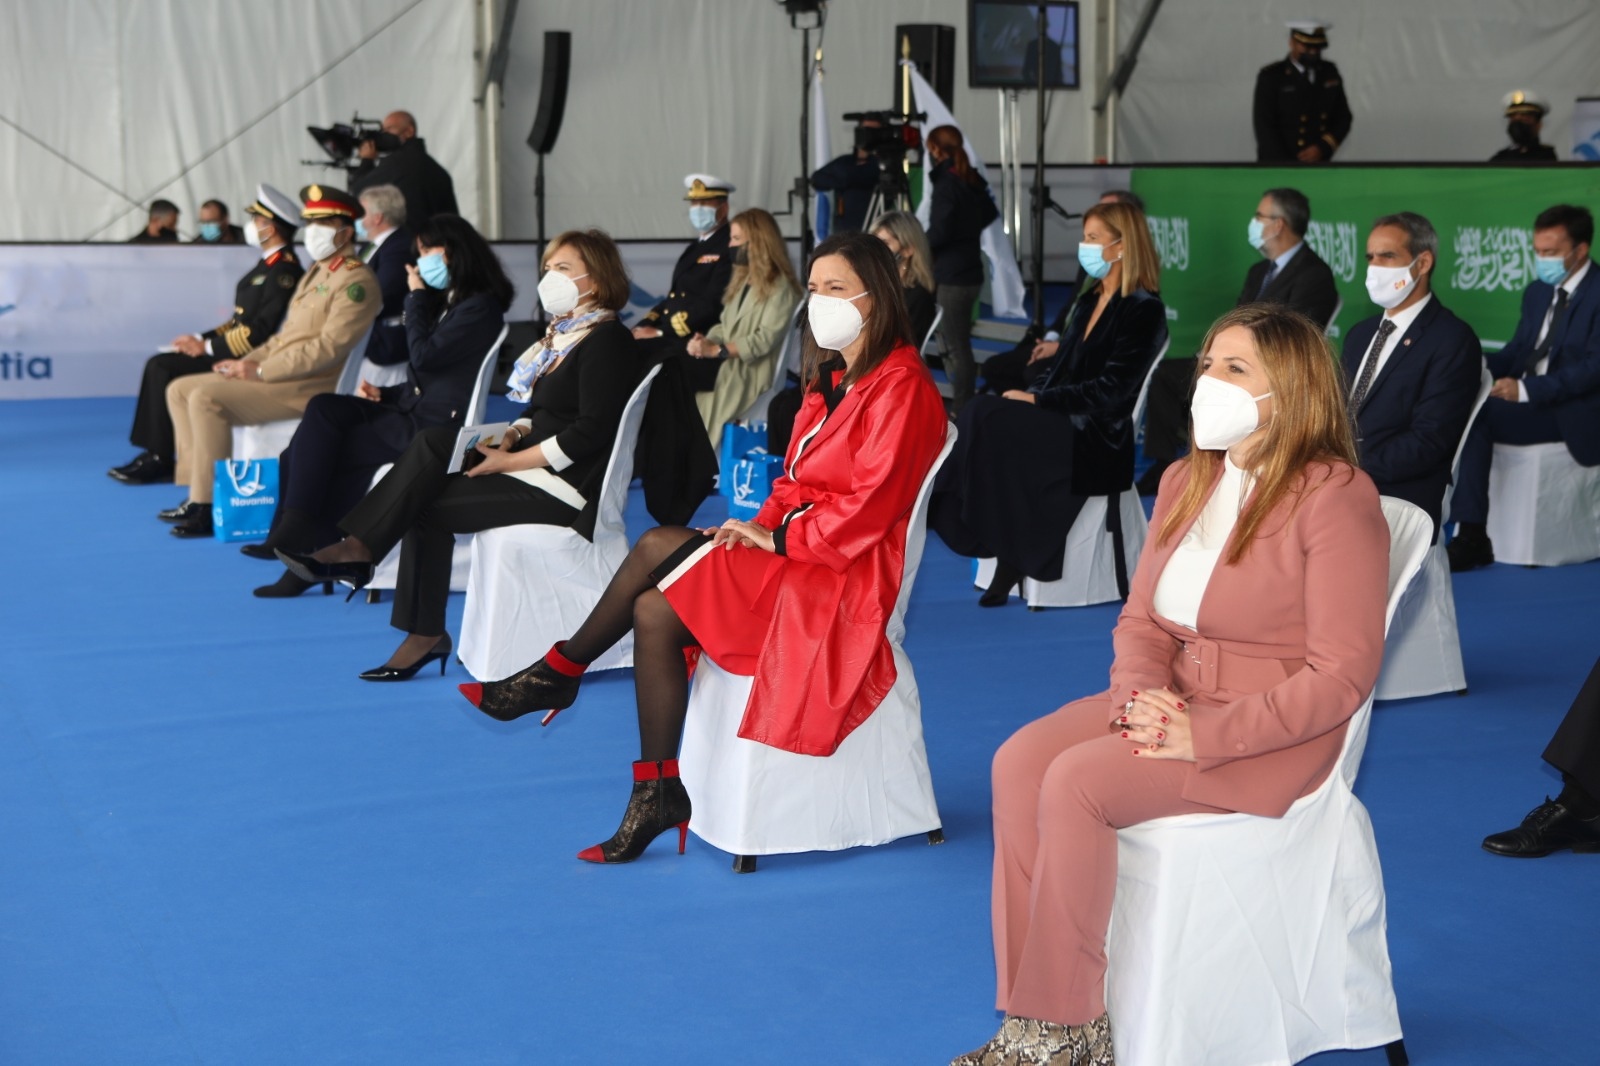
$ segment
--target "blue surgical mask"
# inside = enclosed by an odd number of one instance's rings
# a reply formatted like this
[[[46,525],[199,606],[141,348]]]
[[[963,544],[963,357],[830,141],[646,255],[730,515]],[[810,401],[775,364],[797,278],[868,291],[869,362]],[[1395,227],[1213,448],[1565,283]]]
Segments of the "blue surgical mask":
[[[1094,279],[1104,279],[1108,274],[1112,265],[1104,257],[1104,249],[1110,245],[1103,245],[1079,242],[1078,251],[1079,262],[1086,273]],[[1120,242],[1113,240],[1112,244]]]
[[[1534,263],[1536,276],[1541,281],[1553,286],[1559,285],[1568,273],[1565,263],[1564,257],[1558,256],[1549,257],[1535,256]]]
[[[355,223],[355,231],[357,239],[364,242],[370,239],[367,232],[363,219],[357,219]]]
[[[1265,244],[1264,228],[1265,224],[1261,219],[1253,217],[1248,224],[1247,235],[1247,240],[1251,247],[1259,251]]]
[[[702,205],[694,205],[689,208],[689,219],[693,228],[699,233],[707,233],[716,227],[716,208]]]
[[[200,235],[203,240],[209,242],[215,242],[220,240],[223,232],[221,223],[213,221],[202,221],[200,225]]]
[[[450,286],[450,273],[442,253],[430,253],[419,258],[417,264],[419,274],[425,284],[434,289],[443,290]]]

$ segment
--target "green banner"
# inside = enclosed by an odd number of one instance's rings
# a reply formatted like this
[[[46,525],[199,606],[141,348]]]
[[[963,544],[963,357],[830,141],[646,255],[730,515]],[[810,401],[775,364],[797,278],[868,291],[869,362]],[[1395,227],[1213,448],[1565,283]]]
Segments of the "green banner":
[[[1330,334],[1337,348],[1344,330],[1379,311],[1364,290],[1366,240],[1375,217],[1406,210],[1427,216],[1440,235],[1439,261],[1433,272],[1433,289],[1443,303],[1472,326],[1487,347],[1494,348],[1510,339],[1518,319],[1522,291],[1533,280],[1532,221],[1542,209],[1560,202],[1600,207],[1600,167],[1339,167],[1335,168],[1175,167],[1132,170],[1131,188],[1146,201],[1152,234],[1162,259],[1161,296],[1167,308],[1172,338],[1169,357],[1194,356],[1210,324],[1237,301],[1247,269],[1261,257],[1246,241],[1246,229],[1263,191],[1275,187],[1296,187],[1310,199],[1312,219],[1306,241],[1332,269],[1343,302]]]

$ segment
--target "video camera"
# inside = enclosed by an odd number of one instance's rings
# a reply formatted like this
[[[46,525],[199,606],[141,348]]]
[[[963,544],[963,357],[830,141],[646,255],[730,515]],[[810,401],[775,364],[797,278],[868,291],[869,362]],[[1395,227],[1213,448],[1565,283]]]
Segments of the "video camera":
[[[372,142],[380,155],[397,150],[401,145],[399,138],[382,130],[381,121],[354,116],[349,124],[335,124],[328,128],[308,127],[308,132],[329,158],[325,161],[313,160],[303,161],[304,165],[330,167],[348,170],[358,170],[364,163],[357,154],[362,142]]]
[[[855,122],[854,147],[867,152],[877,158],[882,169],[900,169],[908,153],[921,148],[920,130],[913,123],[925,122],[927,114],[915,113],[908,116],[894,111],[882,110],[846,113],[842,116],[845,121]],[[867,125],[870,121],[878,125]]]

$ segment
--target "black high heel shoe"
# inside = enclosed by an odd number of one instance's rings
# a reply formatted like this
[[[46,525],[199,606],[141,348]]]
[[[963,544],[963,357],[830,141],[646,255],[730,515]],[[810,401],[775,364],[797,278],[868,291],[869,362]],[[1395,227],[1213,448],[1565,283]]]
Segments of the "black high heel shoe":
[[[449,633],[444,633],[432,650],[408,667],[380,666],[363,672],[358,675],[360,680],[379,682],[397,682],[410,680],[424,667],[436,660],[440,662],[440,676],[444,675],[449,657],[453,650],[453,646]]]
[[[510,721],[538,710],[547,711],[540,725],[547,725],[563,709],[575,702],[585,666],[566,659],[560,652],[566,641],[556,643],[546,655],[528,667],[501,681],[463,683],[458,688],[474,707],[499,721]]]
[[[308,554],[295,553],[277,549],[275,554],[296,577],[311,584],[327,582],[342,582],[351,586],[350,596],[366,586],[373,578],[376,566],[372,561],[325,563]]]
[[[255,588],[252,594],[258,598],[296,598],[319,583],[305,581],[286,569],[283,574],[272,584]],[[325,596],[333,595],[333,581],[320,582]]]
[[[979,600],[979,606],[984,608],[1003,606],[1007,604],[1012,589],[1017,587],[1020,595],[1020,584],[1024,576],[1020,570],[997,560],[992,581]]]
[[[657,836],[674,827],[679,830],[679,855],[684,853],[688,826],[692,811],[689,796],[679,777],[678,759],[659,761],[637,761],[633,763],[633,789],[621,824],[611,839],[583,850],[576,856],[585,861],[606,864],[626,863],[637,859]]]

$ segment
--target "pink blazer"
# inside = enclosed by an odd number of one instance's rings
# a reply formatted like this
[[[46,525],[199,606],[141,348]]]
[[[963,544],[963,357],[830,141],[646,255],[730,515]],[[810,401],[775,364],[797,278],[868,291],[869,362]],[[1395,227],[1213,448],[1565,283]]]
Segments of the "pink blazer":
[[[1152,602],[1157,582],[1188,526],[1165,544],[1156,543],[1157,532],[1188,477],[1189,463],[1179,462],[1163,476],[1147,543],[1113,636],[1115,654],[1108,697],[1110,720],[1119,716],[1132,691],[1166,686],[1183,697],[1191,717],[1197,768],[1183,798],[1229,810],[1278,818],[1298,798],[1317,788],[1337,762],[1349,720],[1374,687],[1382,660],[1390,534],[1372,481],[1365,473],[1341,463],[1308,467],[1297,508],[1293,497],[1267,517],[1247,554],[1236,566],[1227,564],[1228,542],[1202,598],[1195,632],[1154,614]]]

